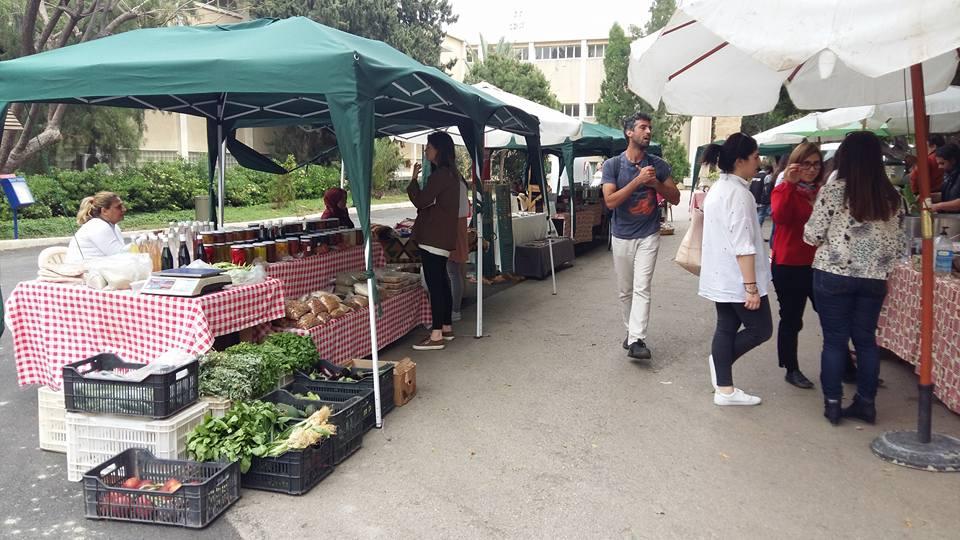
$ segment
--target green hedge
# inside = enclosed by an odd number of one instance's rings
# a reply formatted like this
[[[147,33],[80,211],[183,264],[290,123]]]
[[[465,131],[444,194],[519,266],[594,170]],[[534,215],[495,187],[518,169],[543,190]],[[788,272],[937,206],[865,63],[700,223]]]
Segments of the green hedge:
[[[207,173],[205,164],[192,164],[182,160],[173,162],[157,162],[112,170],[100,164],[86,171],[55,169],[43,175],[27,175],[27,182],[37,203],[23,209],[21,216],[27,218],[41,218],[61,216],[75,217],[81,199],[103,189],[120,194],[130,212],[174,211],[193,208],[195,196],[207,194]],[[226,204],[230,206],[249,206],[268,202],[271,183],[275,180],[273,175],[235,166],[228,169],[226,175]],[[296,199],[319,199],[327,188],[339,185],[339,167],[313,165],[293,172]],[[0,219],[9,220],[11,216],[8,205],[2,204],[0,208]]]

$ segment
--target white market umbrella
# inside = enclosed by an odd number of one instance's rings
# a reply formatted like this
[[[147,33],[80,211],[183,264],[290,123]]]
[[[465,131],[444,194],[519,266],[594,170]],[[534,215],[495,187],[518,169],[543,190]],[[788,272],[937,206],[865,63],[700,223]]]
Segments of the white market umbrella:
[[[761,2],[746,0],[695,0],[680,7],[662,30],[632,43],[628,72],[629,88],[653,106],[663,102],[671,113],[705,116],[738,116],[768,112],[778,103],[780,86],[786,86],[795,105],[801,109],[824,109],[898,101],[910,96],[909,75],[904,71],[914,64],[923,61],[924,83],[928,94],[947,88],[957,69],[956,43],[960,43],[960,0],[927,0],[921,4],[889,0],[818,0],[807,2],[772,0]],[[775,32],[757,31],[775,28]]]
[[[794,104],[800,109],[823,109],[888,103],[945,90],[956,73],[960,40],[960,0],[925,0],[917,3],[898,0],[764,0],[692,0],[683,4],[662,30],[632,44],[628,74],[630,89],[655,106],[663,102],[669,112],[703,116],[731,116],[761,113],[774,109],[781,85],[786,86]],[[888,432],[875,440],[871,449],[881,458],[903,465],[931,470],[960,470],[960,438],[931,434],[933,303],[933,253],[932,226],[923,229],[919,405],[917,432]],[[930,178],[926,167],[919,167],[923,223],[930,223]],[[915,133],[919,141],[927,136],[925,101],[914,100]]]
[[[821,114],[817,121],[822,129],[829,129],[851,122],[861,122],[868,127],[883,127],[892,135],[904,135],[913,133],[913,99],[885,104],[835,109]],[[960,131],[960,86],[950,86],[946,90],[926,96],[926,111],[929,122],[929,132],[934,133],[951,133]]]
[[[806,132],[814,132],[818,130],[818,119],[819,113],[814,112],[803,117],[775,127],[754,135],[754,139],[760,144],[798,144],[804,141]]]

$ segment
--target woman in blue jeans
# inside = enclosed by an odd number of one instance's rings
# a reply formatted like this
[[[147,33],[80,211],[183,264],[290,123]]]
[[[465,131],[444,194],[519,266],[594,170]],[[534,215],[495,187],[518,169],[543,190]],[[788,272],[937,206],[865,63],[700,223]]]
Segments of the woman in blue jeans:
[[[902,219],[901,198],[885,174],[882,159],[882,143],[871,132],[855,132],[846,137],[836,153],[837,179],[827,183],[820,192],[804,231],[804,241],[817,247],[813,265],[813,290],[824,338],[821,360],[821,381],[825,402],[824,416],[835,426],[844,417],[854,418],[873,424],[876,418],[875,399],[878,385],[879,361],[876,332],[879,315],[886,293],[886,279],[904,249],[904,236],[900,227]],[[847,342],[852,339],[857,355],[857,392],[850,406],[841,409],[843,393],[842,378],[847,360]]]

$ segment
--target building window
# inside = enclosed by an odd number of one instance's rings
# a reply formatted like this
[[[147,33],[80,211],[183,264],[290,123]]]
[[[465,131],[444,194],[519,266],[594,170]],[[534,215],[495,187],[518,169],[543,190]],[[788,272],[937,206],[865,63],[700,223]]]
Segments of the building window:
[[[597,104],[592,103],[588,103],[586,104],[585,105],[585,117],[595,117],[595,105]]]
[[[527,47],[520,48],[514,48],[513,51],[517,59],[522,60],[520,61],[525,61],[529,60],[529,51]]]
[[[547,46],[535,47],[535,58],[538,60],[581,58],[582,52],[580,45],[566,45],[564,46]]]
[[[573,117],[579,117],[579,111],[580,109],[579,104],[562,104],[560,110],[562,112],[566,115]]]
[[[588,58],[603,58],[605,54],[606,44],[597,44],[595,45],[588,45]]]

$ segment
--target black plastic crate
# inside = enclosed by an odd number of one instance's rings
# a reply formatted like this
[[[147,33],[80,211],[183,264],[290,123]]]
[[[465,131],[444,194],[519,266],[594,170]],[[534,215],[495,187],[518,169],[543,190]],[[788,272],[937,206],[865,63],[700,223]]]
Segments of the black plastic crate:
[[[347,368],[333,364],[325,360],[320,360],[314,369],[323,368],[334,373],[341,373],[348,370],[351,377],[357,380],[348,382],[310,379],[309,374],[301,371],[295,371],[294,378],[296,383],[301,383],[314,388],[325,388],[346,396],[359,395],[348,388],[355,387],[373,389],[373,369],[353,368]],[[382,414],[386,415],[395,408],[394,397],[394,363],[380,365],[380,387]],[[371,396],[371,405],[374,400]]]
[[[362,447],[362,440],[364,432],[364,417],[363,412],[365,401],[363,396],[353,396],[344,401],[299,399],[286,390],[277,390],[263,397],[262,401],[281,403],[302,409],[312,405],[318,409],[325,405],[330,407],[332,411],[329,422],[336,427],[336,433],[331,439],[333,443],[333,461],[336,466]],[[306,394],[309,390],[304,391],[294,393]]]
[[[250,469],[241,475],[241,485],[245,488],[277,492],[293,495],[305,494],[334,471],[333,454],[333,443],[331,439],[324,439],[318,443],[302,450],[292,450],[278,457],[252,458]]]
[[[91,371],[104,371],[108,370],[131,371],[142,368],[145,364],[127,363],[114,354],[103,353],[81,361],[63,366],[63,387],[66,410],[70,412],[83,412],[139,416],[161,419],[172,416],[193,404],[199,399],[199,362],[195,360],[173,371],[165,373],[148,375],[143,381],[137,382],[89,378],[84,375]]]
[[[133,448],[121,453],[83,475],[85,514],[88,519],[103,519],[180,526],[190,528],[203,528],[211,523],[240,497],[240,479],[239,466],[235,463],[220,463],[157,459],[147,449]],[[184,485],[172,493],[119,487],[125,480],[134,476],[160,484],[174,477]]]
[[[320,396],[322,400],[333,401],[343,401],[359,395],[363,400],[361,407],[361,416],[363,420],[363,431],[366,432],[375,427],[376,420],[375,415],[375,401],[374,394],[371,388],[354,383],[336,383],[328,381],[314,381],[304,376],[299,372],[295,372],[295,383],[285,389],[293,393],[301,393],[312,392]]]

